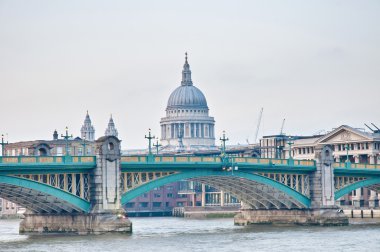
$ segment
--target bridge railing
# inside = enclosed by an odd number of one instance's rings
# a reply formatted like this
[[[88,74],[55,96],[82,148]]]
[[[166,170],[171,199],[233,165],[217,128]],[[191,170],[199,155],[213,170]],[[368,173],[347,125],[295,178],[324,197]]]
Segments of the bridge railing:
[[[155,163],[170,163],[174,162],[179,163],[210,163],[221,162],[221,158],[219,157],[203,157],[183,156],[155,156],[153,159]],[[121,162],[128,163],[137,163],[148,162],[148,157],[146,156],[122,156],[121,158]]]
[[[269,165],[306,166],[315,166],[315,161],[311,160],[275,159],[260,158],[242,157],[233,157],[230,161],[237,164],[240,163]],[[179,163],[218,163],[222,162],[221,157],[205,157],[183,156],[156,156],[153,158],[153,162],[158,163],[174,163],[172,162]],[[145,163],[149,161],[149,158],[146,156],[121,156],[121,162],[126,163]]]
[[[380,164],[371,164],[357,163],[353,163],[337,162],[333,164],[334,169],[335,168],[345,168],[368,169],[380,169]]]
[[[59,164],[70,163],[79,163],[92,164],[96,162],[96,157],[94,156],[4,156],[0,157],[0,164],[28,164],[43,163],[50,164],[55,163]]]
[[[285,165],[304,166],[315,166],[315,161],[313,160],[304,160],[284,159],[279,159],[261,158],[241,157],[235,157],[234,159],[233,157],[233,162],[240,163],[262,164],[267,165],[271,165],[269,164],[276,165]]]

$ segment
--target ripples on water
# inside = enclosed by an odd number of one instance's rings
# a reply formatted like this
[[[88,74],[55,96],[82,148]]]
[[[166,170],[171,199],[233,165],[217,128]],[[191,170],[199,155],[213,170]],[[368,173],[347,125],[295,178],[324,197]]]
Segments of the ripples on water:
[[[286,251],[380,251],[380,225],[354,224],[347,227],[313,227],[291,226],[270,226],[264,225],[243,227],[233,226],[233,219],[221,219],[197,220],[168,217],[156,218],[131,218],[134,230],[132,235],[126,235],[112,234],[96,236],[57,236],[53,235],[43,236],[18,235],[18,228],[19,220],[0,220],[0,251],[47,251],[51,252],[62,251],[152,251],[156,252],[187,251]]]

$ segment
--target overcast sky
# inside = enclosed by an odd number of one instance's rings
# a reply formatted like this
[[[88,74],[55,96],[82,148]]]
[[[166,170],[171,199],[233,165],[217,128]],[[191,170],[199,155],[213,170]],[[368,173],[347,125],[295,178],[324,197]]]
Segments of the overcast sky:
[[[259,136],[280,133],[282,119],[286,118],[284,131],[289,134],[312,134],[322,130],[330,130],[343,124],[362,128],[364,122],[380,125],[380,1],[321,1],[288,0],[266,1],[94,1],[6,1],[0,0],[0,133],[8,133],[10,142],[38,139],[51,139],[55,128],[61,135],[66,125],[74,135],[78,137],[87,109],[96,128],[96,137],[103,135],[112,112],[124,148],[142,148],[146,146],[144,135],[150,127],[156,135],[160,134],[159,120],[164,116],[169,95],[180,83],[185,50],[188,52],[194,85],[201,89],[206,96],[211,115],[216,119],[216,137],[226,130],[231,144],[253,142],[260,108],[265,107]]]

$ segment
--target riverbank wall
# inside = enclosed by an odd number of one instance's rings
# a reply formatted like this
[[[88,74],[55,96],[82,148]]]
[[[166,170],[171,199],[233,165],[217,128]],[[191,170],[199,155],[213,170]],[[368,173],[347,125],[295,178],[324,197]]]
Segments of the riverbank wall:
[[[179,207],[173,208],[172,215],[176,217],[180,217],[197,219],[214,218],[233,218],[237,213],[238,215],[240,206],[226,206],[222,207],[218,206],[211,206],[209,207]]]

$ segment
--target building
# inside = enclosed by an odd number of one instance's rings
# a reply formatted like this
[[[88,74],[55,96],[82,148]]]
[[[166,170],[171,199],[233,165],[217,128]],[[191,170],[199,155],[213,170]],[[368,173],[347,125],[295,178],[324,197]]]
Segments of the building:
[[[95,138],[95,131],[90,119],[88,112],[87,113],[84,122],[83,126],[81,128],[81,135],[83,138],[78,137],[74,138],[68,134],[68,129],[66,128],[65,134],[61,134],[61,138],[59,138],[57,130],[54,131],[52,140],[43,140],[25,141],[6,144],[4,150],[4,154],[7,156],[62,156],[66,155],[66,150],[68,155],[76,156],[95,155],[95,146],[94,142]]]
[[[82,125],[81,130],[81,138],[85,140],[91,141],[95,141],[95,129],[91,122],[90,115],[89,117],[88,110],[84,121],[83,127]]]
[[[181,85],[174,90],[169,97],[166,109],[166,116],[162,118],[160,122],[161,128],[161,143],[165,148],[166,151],[172,151],[176,149],[182,151],[182,149],[187,150],[204,149],[215,148],[214,118],[209,116],[209,110],[206,99],[202,91],[193,85],[190,67],[186,53],[185,61],[182,72],[182,78]]]
[[[112,116],[111,114],[109,121],[108,126],[105,132],[105,136],[113,136],[118,137],[118,132],[115,126],[115,124],[113,120]]]
[[[265,136],[260,140],[261,157],[266,158],[289,158],[289,150],[291,147],[291,154],[294,159],[311,160],[315,160],[315,149],[328,145],[332,146],[335,162],[346,163],[347,160],[352,163],[376,164],[380,164],[380,130],[374,130],[367,132],[362,129],[357,129],[346,125],[343,125],[323,135],[305,136],[287,136],[283,135]],[[364,207],[379,207],[379,201],[380,197],[377,193],[366,188],[361,188],[354,191],[348,195],[338,200],[337,204],[343,207],[353,207],[357,208]]]
[[[352,163],[377,164],[380,164],[380,130],[374,130],[371,132],[367,132],[362,129],[355,128],[345,125],[343,125],[320,137],[305,139],[295,140],[292,148],[292,152],[295,159],[314,159],[314,149],[326,145],[330,145],[333,150],[333,155],[336,162],[344,163],[348,161]],[[376,191],[373,191],[366,188],[361,188],[354,191],[348,195],[338,200],[337,204],[340,204],[342,207],[347,206],[354,206],[355,208],[364,207],[378,207],[380,197]]]
[[[66,154],[74,156],[78,156],[95,155],[95,130],[91,122],[90,116],[87,111],[83,126],[81,128],[81,134],[82,138],[78,137],[74,138],[68,134],[68,130],[66,127],[66,132],[59,137],[57,130],[54,130],[53,135],[51,140],[43,140],[25,141],[13,143],[9,143],[4,146],[3,152],[5,156],[65,156]],[[0,216],[16,216],[23,208],[5,199],[0,199]],[[117,131],[113,125],[113,129]]]
[[[215,122],[214,118],[209,116],[209,109],[206,98],[202,91],[193,85],[190,68],[186,52],[185,62],[183,66],[181,84],[170,95],[167,104],[165,117],[161,118],[160,124],[161,128],[161,147],[159,150],[159,155],[174,155],[180,153],[183,155],[208,155],[213,156],[220,155],[220,150],[215,144]],[[208,186],[192,182],[182,181],[163,186],[134,199],[126,205],[127,211],[132,215],[156,215],[170,213],[173,207],[226,205],[230,204],[237,205],[241,204],[236,199],[225,193]],[[231,151],[235,154],[236,150]]]

